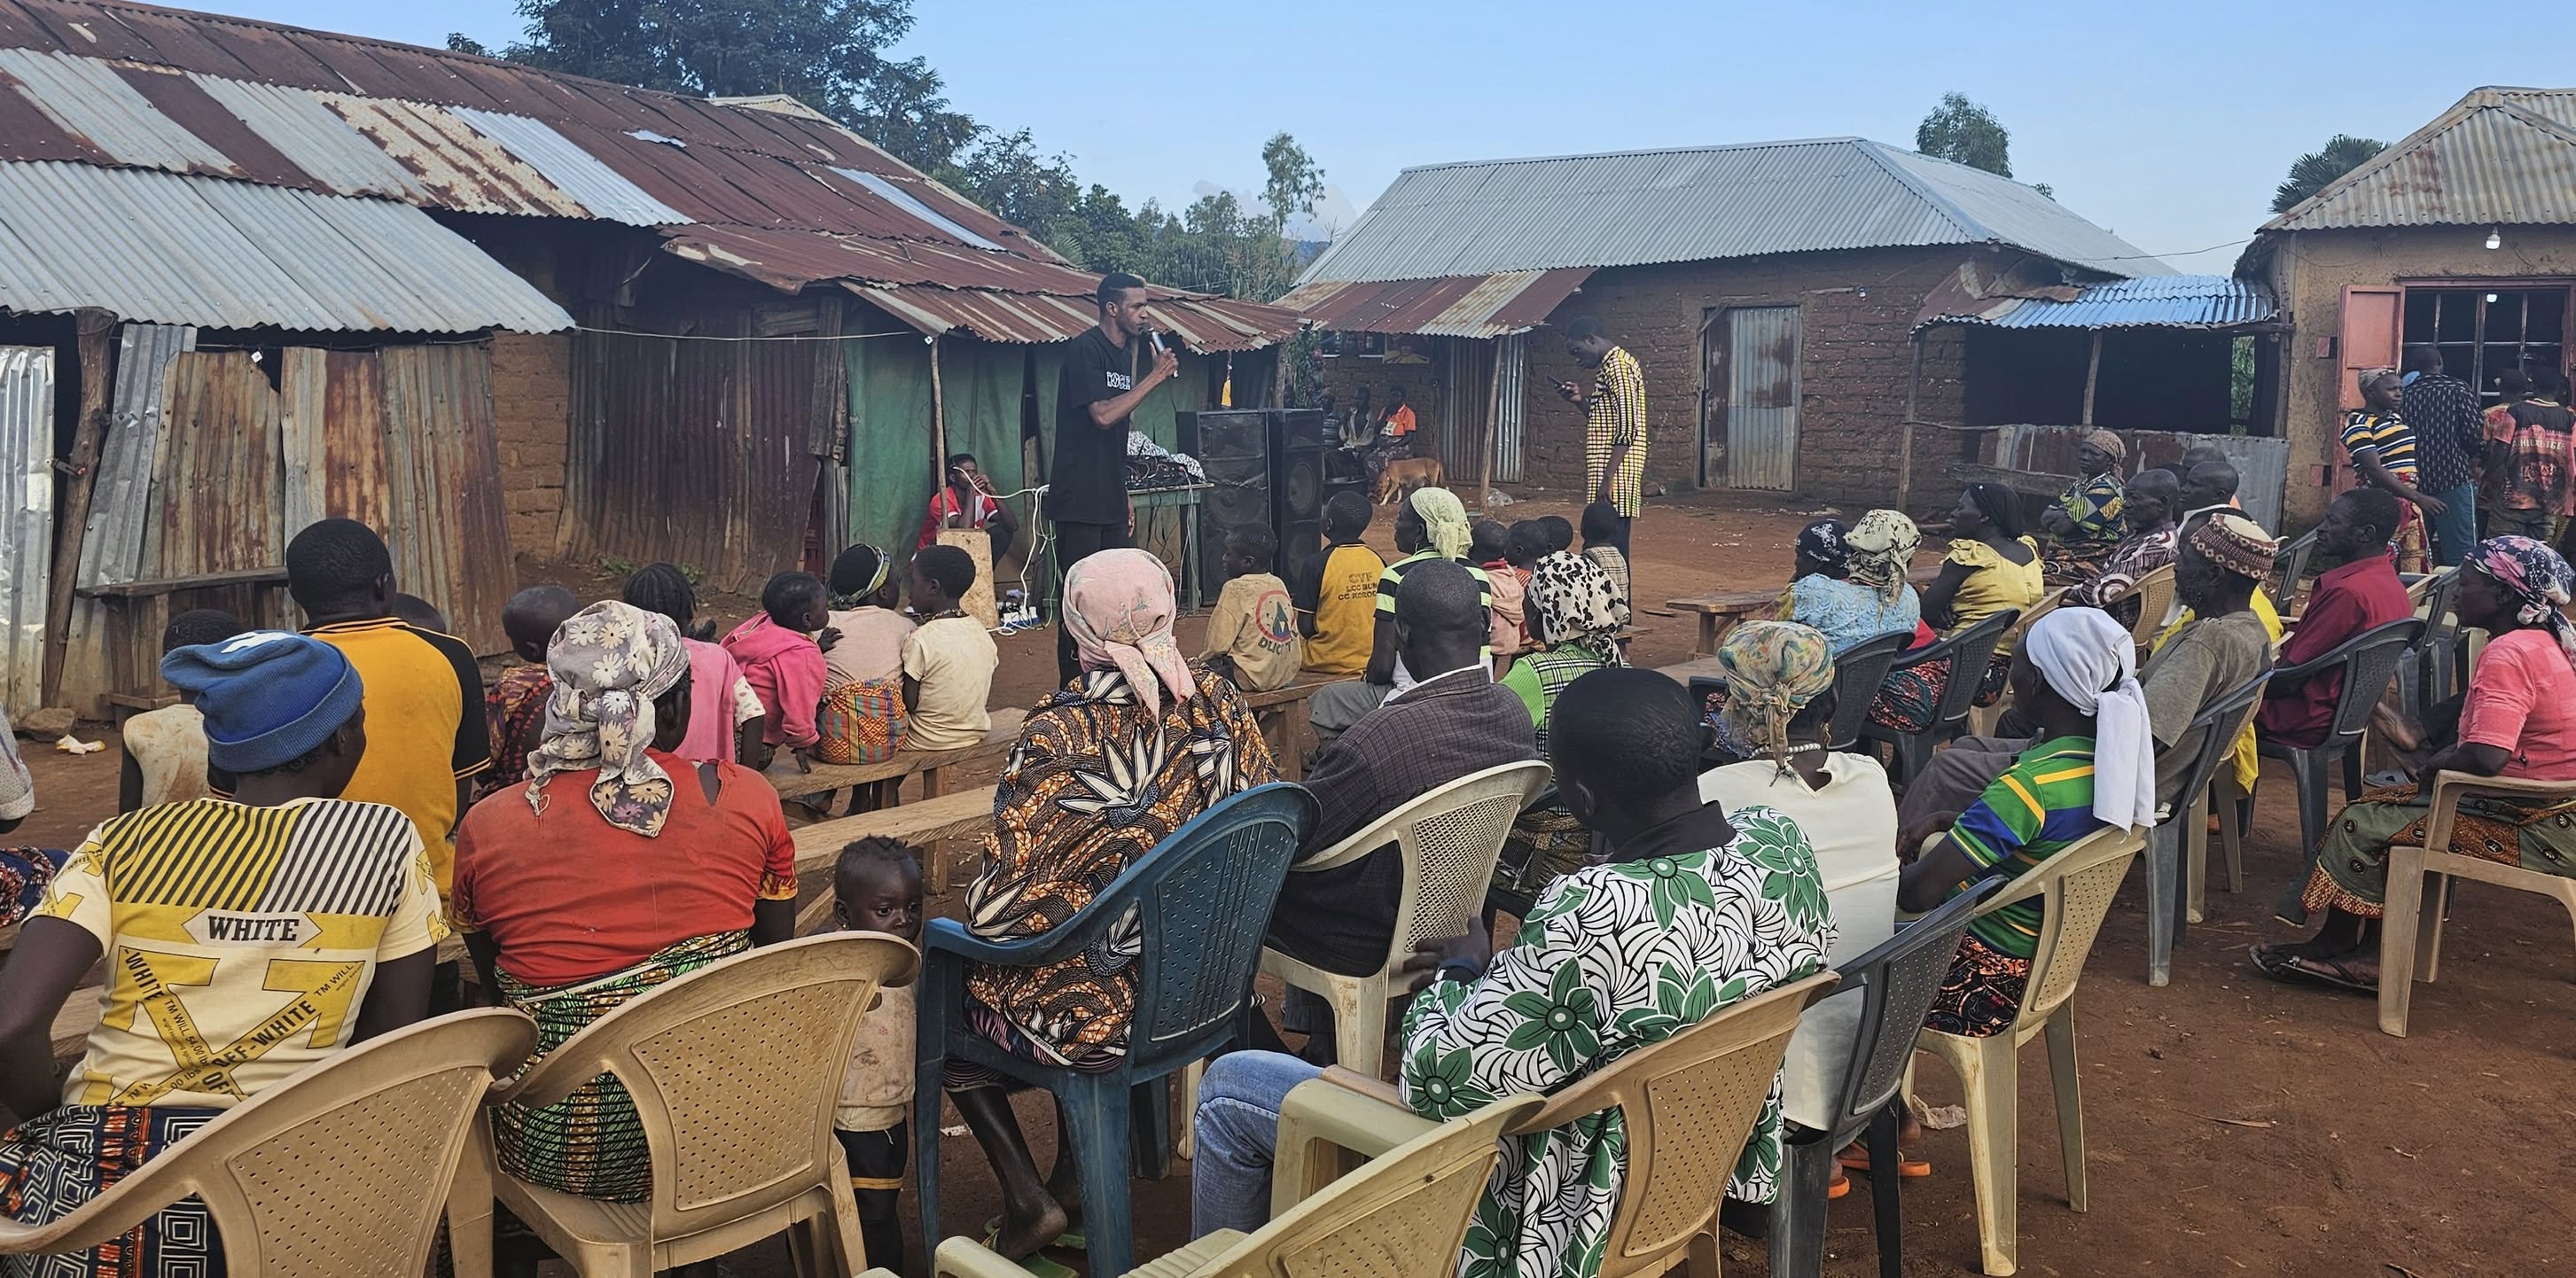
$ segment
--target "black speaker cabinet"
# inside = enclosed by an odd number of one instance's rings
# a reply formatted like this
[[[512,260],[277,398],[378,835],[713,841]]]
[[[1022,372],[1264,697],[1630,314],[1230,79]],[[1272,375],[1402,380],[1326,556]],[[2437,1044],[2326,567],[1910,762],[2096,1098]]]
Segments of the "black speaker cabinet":
[[[1243,523],[1262,523],[1277,528],[1273,494],[1270,414],[1260,410],[1212,410],[1180,414],[1179,437],[1183,450],[1199,460],[1212,487],[1203,496],[1200,511],[1200,553],[1203,596],[1212,600],[1224,585],[1223,546],[1227,531]]]
[[[1299,567],[1322,548],[1321,508],[1327,497],[1327,454],[1329,449],[1324,415],[1317,409],[1278,409],[1276,443],[1272,455],[1273,502],[1280,549],[1277,570],[1284,577],[1293,577]]]

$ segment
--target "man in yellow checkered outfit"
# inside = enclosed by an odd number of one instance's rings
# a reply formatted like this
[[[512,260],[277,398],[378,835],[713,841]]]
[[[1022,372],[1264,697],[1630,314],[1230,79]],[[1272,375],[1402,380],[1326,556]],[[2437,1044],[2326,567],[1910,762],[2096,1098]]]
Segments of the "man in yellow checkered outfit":
[[[1647,433],[1642,372],[1636,358],[1609,340],[1599,319],[1587,316],[1574,319],[1566,328],[1568,354],[1596,374],[1588,387],[1568,381],[1557,384],[1560,395],[1586,409],[1586,503],[1611,503],[1618,515],[1616,546],[1626,556],[1632,523],[1640,507],[1647,454]]]

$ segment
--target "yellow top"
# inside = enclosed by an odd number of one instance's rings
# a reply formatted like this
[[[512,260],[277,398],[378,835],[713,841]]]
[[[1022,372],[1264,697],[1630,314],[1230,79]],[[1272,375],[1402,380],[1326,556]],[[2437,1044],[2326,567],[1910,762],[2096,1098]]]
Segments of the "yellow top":
[[[2032,552],[2029,562],[2015,565],[1982,541],[1966,538],[1954,540],[1944,561],[1971,569],[1952,597],[1952,634],[2005,609],[2029,609],[2045,595],[2041,558],[2034,540],[2026,535],[2018,540]],[[1998,655],[2012,651],[2009,640],[1996,648]]]

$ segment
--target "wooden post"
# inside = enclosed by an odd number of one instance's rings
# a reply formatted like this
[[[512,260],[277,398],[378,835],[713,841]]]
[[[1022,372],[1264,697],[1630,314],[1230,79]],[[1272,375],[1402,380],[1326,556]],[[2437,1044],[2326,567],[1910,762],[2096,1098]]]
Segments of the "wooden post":
[[[949,454],[945,430],[944,413],[944,397],[940,371],[938,335],[932,335],[928,340],[934,423],[935,453],[933,459],[932,492],[934,496],[947,484],[946,459]]]
[[[2094,425],[2096,392],[2102,349],[2102,338],[2100,330],[2094,330],[2091,335],[2090,349],[2081,416],[2081,424],[2087,427]]]
[[[1906,512],[1910,491],[1920,379],[1924,354],[1923,337],[1918,330],[1911,338],[1912,358],[1904,421],[1901,425],[1900,448],[1896,486],[1895,509],[1901,513]]]
[[[68,461],[70,474],[56,526],[55,552],[47,604],[47,636],[42,669],[42,699],[50,705],[59,693],[75,589],[96,472],[111,414],[110,360],[115,323],[108,311],[84,308],[76,312],[76,356],[80,381],[76,433]]]
[[[1499,425],[1502,412],[1503,363],[1505,347],[1510,341],[1509,337],[1488,339],[1492,344],[1493,354],[1491,374],[1489,378],[1488,415],[1480,460],[1479,511],[1490,510],[1492,477],[1495,456],[1499,448]]]

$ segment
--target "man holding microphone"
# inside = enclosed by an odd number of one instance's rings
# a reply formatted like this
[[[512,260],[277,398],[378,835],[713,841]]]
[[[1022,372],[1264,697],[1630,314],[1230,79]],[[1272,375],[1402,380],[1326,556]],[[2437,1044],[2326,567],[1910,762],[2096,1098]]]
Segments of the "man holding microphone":
[[[1125,486],[1126,448],[1133,410],[1158,386],[1177,373],[1177,358],[1150,327],[1145,281],[1122,271],[1104,276],[1097,289],[1098,324],[1070,343],[1060,372],[1054,436],[1054,460],[1043,510],[1054,526],[1059,602],[1065,573],[1078,561],[1101,550],[1132,546],[1132,517]],[[1059,679],[1068,684],[1080,673],[1073,639],[1058,617]]]

